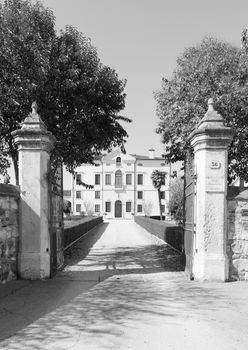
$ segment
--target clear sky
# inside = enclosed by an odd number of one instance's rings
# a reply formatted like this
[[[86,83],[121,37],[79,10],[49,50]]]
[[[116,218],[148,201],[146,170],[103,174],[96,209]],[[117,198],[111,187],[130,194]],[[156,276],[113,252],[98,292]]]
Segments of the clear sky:
[[[127,140],[126,149],[128,153],[147,154],[149,148],[154,147],[157,155],[163,154],[163,147],[160,141],[160,136],[154,132],[158,122],[155,109],[156,105],[153,96],[153,92],[161,87],[161,77],[170,77],[176,65],[176,60],[185,47],[193,45],[201,41],[206,36],[210,35],[229,42],[240,47],[240,38],[242,29],[248,25],[248,0],[210,0],[206,1],[198,0],[91,0],[42,0],[45,6],[53,9],[56,19],[57,30],[64,28],[67,23],[76,27],[86,36],[91,38],[92,45],[97,48],[99,57],[103,63],[112,67],[119,73],[119,77],[127,79],[126,94],[127,92],[126,107],[122,114],[132,119],[133,123],[124,125],[129,135]]]
[[[160,155],[163,151],[163,147],[160,141],[160,136],[155,134],[154,129],[156,128],[158,119],[155,111],[156,105],[153,96],[153,92],[160,88],[162,76],[169,77],[176,66],[176,59],[185,47],[190,46],[202,40],[204,36],[211,35],[239,46],[242,29],[248,25],[248,1],[218,0],[210,0],[206,1],[198,0],[98,0],[43,0],[44,5],[53,9],[56,17],[57,29],[64,28],[67,23],[76,27],[86,36],[91,38],[92,44],[97,48],[99,57],[103,63],[112,67],[118,72],[120,78],[127,78],[126,94],[127,92],[126,107],[123,113],[134,121],[125,127],[129,135],[126,146],[127,153],[146,154],[148,149],[153,146],[156,150],[156,155]]]

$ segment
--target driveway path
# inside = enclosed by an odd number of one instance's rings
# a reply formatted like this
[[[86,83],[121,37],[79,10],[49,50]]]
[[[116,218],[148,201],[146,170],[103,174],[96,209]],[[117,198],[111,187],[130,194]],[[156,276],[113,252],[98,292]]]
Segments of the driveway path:
[[[66,269],[53,280],[32,282],[5,296],[5,317],[0,317],[0,333],[10,337],[0,342],[0,349],[13,350],[47,350],[63,350],[67,349],[84,350],[112,349],[153,350],[181,349],[200,350],[247,350],[248,338],[248,283],[197,283],[186,279],[174,250],[131,221],[113,221],[103,224],[77,243],[68,253]],[[6,326],[2,326],[4,321]]]

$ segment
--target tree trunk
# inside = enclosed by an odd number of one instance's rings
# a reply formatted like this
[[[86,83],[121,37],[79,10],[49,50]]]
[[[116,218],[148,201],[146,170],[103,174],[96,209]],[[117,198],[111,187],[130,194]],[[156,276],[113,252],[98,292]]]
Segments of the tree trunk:
[[[12,160],[13,165],[15,174],[16,185],[19,185],[19,177],[18,160],[19,156],[17,148],[15,147],[13,139],[12,139],[8,141],[9,149],[9,154]]]
[[[241,177],[240,179],[240,185],[241,189],[244,189],[245,185],[244,187],[244,181]]]
[[[19,172],[18,163],[18,159],[16,157],[12,157],[12,160],[14,168],[16,183],[16,185],[19,185]]]
[[[162,213],[161,202],[161,198],[160,191],[158,188],[158,194],[159,204],[160,218],[161,222],[162,220]]]

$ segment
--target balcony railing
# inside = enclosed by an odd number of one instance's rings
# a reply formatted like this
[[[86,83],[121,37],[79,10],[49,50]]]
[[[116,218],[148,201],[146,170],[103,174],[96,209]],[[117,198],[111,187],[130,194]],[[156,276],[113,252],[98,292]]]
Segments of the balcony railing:
[[[118,190],[122,190],[124,187],[123,183],[115,183],[115,189]]]
[[[123,184],[121,183],[115,183],[115,188],[122,188],[123,186]]]

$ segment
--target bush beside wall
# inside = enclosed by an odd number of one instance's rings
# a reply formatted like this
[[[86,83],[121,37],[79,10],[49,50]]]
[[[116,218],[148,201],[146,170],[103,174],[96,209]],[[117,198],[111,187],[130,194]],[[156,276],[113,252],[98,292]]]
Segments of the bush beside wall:
[[[79,238],[85,234],[90,230],[99,224],[103,222],[103,218],[101,217],[93,217],[89,218],[84,218],[82,223],[81,221],[81,224],[79,219],[75,223],[64,229],[64,246],[65,248],[71,243]]]
[[[183,252],[183,229],[180,227],[170,223],[163,221],[158,221],[158,220],[146,217],[139,216],[135,216],[134,218],[136,223],[143,227],[144,228],[148,231],[164,241],[181,252]]]

